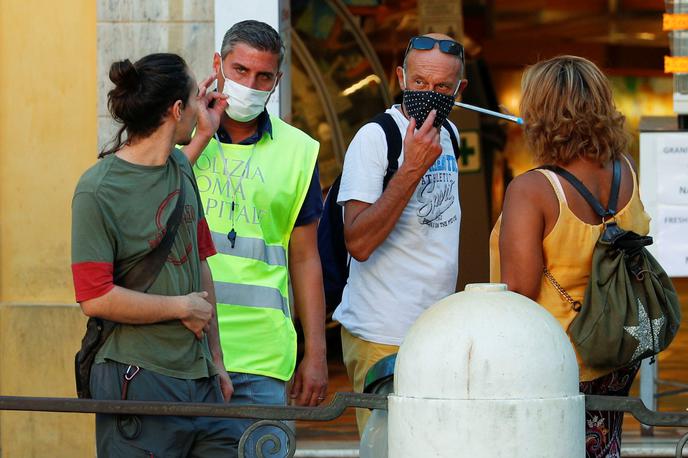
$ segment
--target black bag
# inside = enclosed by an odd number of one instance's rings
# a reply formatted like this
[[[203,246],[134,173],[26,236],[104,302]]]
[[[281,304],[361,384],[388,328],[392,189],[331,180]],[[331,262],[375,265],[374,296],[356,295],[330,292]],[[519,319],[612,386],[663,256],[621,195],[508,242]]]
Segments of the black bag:
[[[652,238],[623,230],[612,220],[605,221],[605,227],[593,250],[591,273],[582,305],[571,298],[545,267],[545,275],[553,286],[578,313],[567,331],[581,359],[587,366],[595,368],[620,368],[655,355],[669,346],[678,330],[680,323],[680,305],[675,289],[665,271],[645,248],[652,243]],[[544,167],[567,179],[602,219],[611,218],[616,212],[620,182],[620,168],[618,159],[614,164],[612,186],[608,210],[604,208],[577,178],[562,168],[550,166]]]
[[[181,169],[177,163],[177,168],[179,191],[177,202],[167,221],[165,234],[159,244],[121,278],[115,278],[114,284],[136,291],[146,292],[152,285],[157,278],[171,250],[184,211],[185,193]],[[118,325],[114,322],[96,317],[90,317],[87,323],[86,332],[82,340],[81,347],[75,356],[75,377],[77,396],[81,398],[91,398],[90,385],[90,379],[91,369],[97,353]]]
[[[321,264],[327,311],[331,312],[339,305],[349,274],[349,261],[344,239],[344,228],[342,207],[337,204],[341,178],[341,173],[332,184],[325,199],[322,217],[318,225],[318,246]],[[387,154],[388,164],[383,182],[383,191],[398,168],[398,160],[400,156],[402,147],[402,138],[398,126],[390,114],[384,112],[375,116],[370,122],[378,124],[384,130],[387,146]],[[445,121],[442,126],[449,133],[455,157],[459,159],[460,151],[458,141],[449,121]]]

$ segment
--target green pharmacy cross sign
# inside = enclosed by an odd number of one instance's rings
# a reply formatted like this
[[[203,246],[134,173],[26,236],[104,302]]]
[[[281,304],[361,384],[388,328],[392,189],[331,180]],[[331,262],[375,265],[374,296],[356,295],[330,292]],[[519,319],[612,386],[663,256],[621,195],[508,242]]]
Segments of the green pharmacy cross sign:
[[[460,155],[458,159],[459,171],[461,173],[479,172],[481,168],[480,139],[477,131],[464,131],[460,133]]]

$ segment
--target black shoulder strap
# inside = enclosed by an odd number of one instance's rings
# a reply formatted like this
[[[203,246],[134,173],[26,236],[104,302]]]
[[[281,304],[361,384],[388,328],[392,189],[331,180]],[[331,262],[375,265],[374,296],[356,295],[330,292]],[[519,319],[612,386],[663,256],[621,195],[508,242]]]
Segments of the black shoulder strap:
[[[402,139],[401,134],[397,125],[393,118],[390,114],[384,112],[377,115],[370,121],[381,126],[385,134],[387,145],[387,154],[388,164],[383,183],[383,188],[384,190],[394,174],[398,169],[398,162],[402,147]]]
[[[381,126],[385,134],[387,145],[387,154],[388,164],[383,183],[384,190],[394,174],[398,169],[398,161],[401,153],[402,145],[402,139],[401,134],[397,125],[393,118],[390,114],[384,112],[377,115],[370,121]],[[452,145],[455,157],[458,158],[460,154],[460,150],[457,137],[449,122],[446,119],[442,126],[448,131]]]
[[[613,174],[608,209],[605,210],[602,205],[587,188],[584,184],[568,171],[558,166],[550,165],[545,165],[538,168],[552,171],[566,179],[584,198],[598,215],[603,218],[611,217],[616,214],[618,202],[620,184],[621,172],[619,160],[614,160],[613,165]]]
[[[165,233],[160,243],[121,278],[115,280],[115,284],[137,291],[146,292],[152,285],[158,276],[171,250],[181,221],[184,208],[185,196],[185,188],[181,167],[175,162],[178,179],[179,191],[176,205],[169,217],[166,224]]]
[[[442,126],[446,129],[449,134],[453,149],[455,158],[458,160],[460,156],[460,149],[457,138],[453,129],[449,121],[445,120]]]
[[[620,186],[621,176],[621,171],[620,162],[617,158],[613,163],[613,173],[611,189],[608,208],[614,215],[618,209],[618,202]]]

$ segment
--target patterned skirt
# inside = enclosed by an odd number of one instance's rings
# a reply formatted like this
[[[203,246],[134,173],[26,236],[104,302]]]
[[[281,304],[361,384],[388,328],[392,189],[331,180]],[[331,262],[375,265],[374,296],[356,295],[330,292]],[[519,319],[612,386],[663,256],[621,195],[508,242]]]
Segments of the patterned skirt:
[[[619,458],[621,454],[621,439],[623,418],[624,412],[586,410],[586,458]],[[591,381],[580,383],[580,391],[585,394],[596,395],[621,396],[628,396],[629,391],[641,363],[636,364],[617,370],[609,374]]]

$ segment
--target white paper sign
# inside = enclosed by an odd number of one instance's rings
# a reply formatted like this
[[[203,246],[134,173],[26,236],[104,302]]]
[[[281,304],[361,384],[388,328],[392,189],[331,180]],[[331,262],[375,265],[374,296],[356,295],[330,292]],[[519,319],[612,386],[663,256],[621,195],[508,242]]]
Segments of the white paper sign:
[[[657,218],[653,223],[656,228],[656,233],[655,242],[658,256],[658,260],[664,268],[669,276],[674,277],[681,277],[688,276],[688,206],[684,206],[664,205],[660,204],[657,209]]]
[[[688,205],[688,137],[684,135],[667,135],[658,143],[657,154],[657,203],[660,205],[664,204],[671,205]]]

